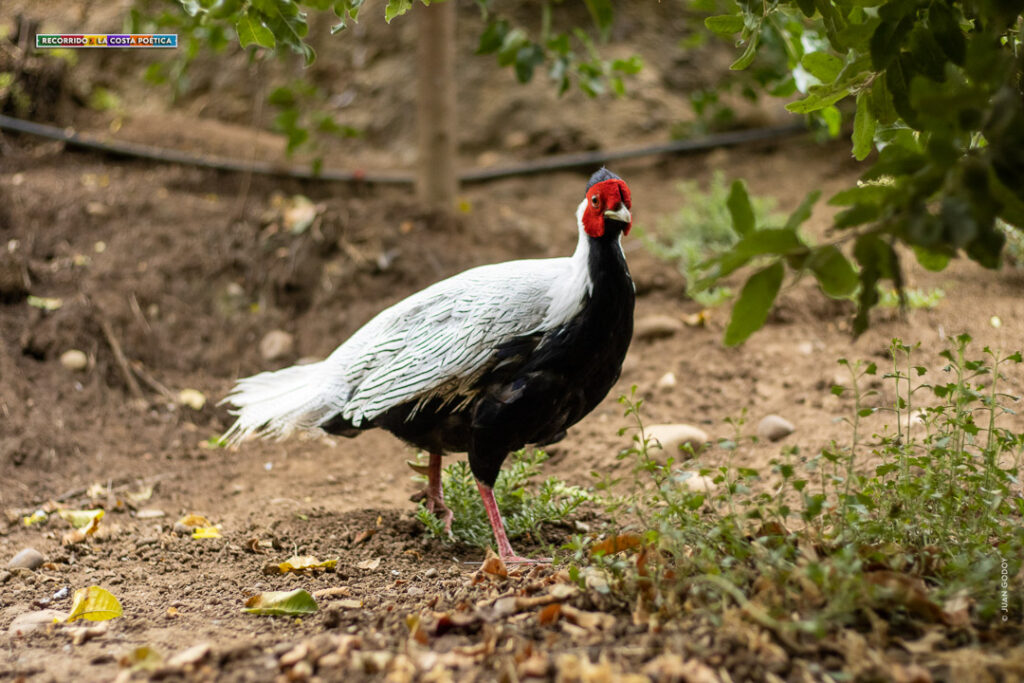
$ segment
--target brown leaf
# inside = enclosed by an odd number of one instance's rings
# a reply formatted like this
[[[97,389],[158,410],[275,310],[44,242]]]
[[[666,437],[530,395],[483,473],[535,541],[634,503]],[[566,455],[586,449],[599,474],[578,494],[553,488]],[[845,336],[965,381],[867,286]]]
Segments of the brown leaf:
[[[561,613],[569,622],[589,631],[609,631],[615,626],[615,617],[610,614],[580,610],[569,605],[563,605],[561,609]]]
[[[312,593],[314,598],[318,600],[342,597],[351,597],[351,590],[347,587],[342,586],[338,587],[330,587],[318,590]]]
[[[352,542],[352,546],[358,545],[366,541],[370,538],[376,533],[377,529],[368,529],[363,531],[356,535]]]
[[[628,532],[609,537],[591,547],[590,554],[593,556],[598,554],[609,555],[628,550],[636,549],[643,544],[643,538],[640,534]]]
[[[508,570],[504,562],[492,549],[488,548],[485,559],[481,567],[481,571],[485,573],[503,578],[508,578]]]
[[[695,659],[683,660],[679,654],[665,653],[646,663],[641,671],[645,674],[656,681],[684,681],[688,683],[718,683],[722,680],[716,672],[706,665]]]
[[[864,575],[865,579],[875,589],[871,592],[875,598],[883,602],[895,603],[904,607],[916,615],[937,622],[944,622],[946,617],[944,611],[929,598],[924,582],[918,578],[888,570],[870,571]]]
[[[356,564],[357,568],[373,571],[379,568],[381,562],[381,558],[377,557],[372,559],[361,561]]]
[[[538,615],[538,623],[543,626],[554,624],[560,617],[562,605],[559,603],[553,603],[539,610]]]

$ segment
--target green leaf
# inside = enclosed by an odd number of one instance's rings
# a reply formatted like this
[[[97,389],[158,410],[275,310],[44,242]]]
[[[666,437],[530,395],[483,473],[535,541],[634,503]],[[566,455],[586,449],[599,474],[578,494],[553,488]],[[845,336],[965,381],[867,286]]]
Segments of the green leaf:
[[[479,44],[477,50],[477,54],[492,54],[500,49],[509,30],[508,22],[504,20],[495,20],[488,23],[485,29],[481,35]]]
[[[742,180],[737,179],[732,184],[726,203],[728,209],[731,216],[733,229],[741,237],[755,230],[755,215],[745,184]]]
[[[706,27],[717,35],[724,37],[729,37],[736,33],[741,31],[744,27],[744,19],[739,15],[718,15],[705,18],[704,22]]]
[[[843,66],[842,60],[837,57],[825,52],[811,52],[804,55],[801,61],[802,66],[815,77],[823,83],[829,83],[835,80]]]
[[[520,83],[526,83],[532,78],[533,72],[536,66],[542,64],[544,60],[544,52],[537,44],[531,43],[520,48],[517,52],[515,58],[515,71],[517,78]]]
[[[794,113],[805,114],[820,110],[830,106],[847,96],[850,91],[846,88],[842,88],[838,90],[830,91],[826,94],[820,94],[813,92],[803,99],[787,104],[785,108],[789,111]]]
[[[395,18],[404,14],[412,8],[412,0],[389,0],[385,9],[385,19],[388,24]]]
[[[863,91],[856,97],[856,112],[852,137],[854,157],[859,161],[863,161],[871,152],[876,122],[869,106],[870,94]]]
[[[608,38],[614,16],[614,9],[611,0],[583,0],[590,14],[595,25],[598,29],[604,39]]]
[[[255,44],[265,48],[272,48],[276,45],[273,33],[258,20],[248,13],[240,16],[235,25],[236,32],[239,40],[240,46],[244,48],[250,45]]]
[[[948,255],[930,250],[919,246],[914,246],[913,248],[917,261],[926,269],[930,271],[936,272],[944,270],[950,261],[950,257]]]
[[[746,282],[734,307],[724,338],[724,343],[728,346],[735,346],[742,343],[754,332],[763,326],[782,284],[785,270],[781,261],[777,261],[771,265],[753,274]]]
[[[808,267],[814,275],[825,294],[833,298],[848,298],[855,292],[858,285],[858,276],[852,265],[835,246],[830,245],[814,250],[808,261]]]
[[[295,94],[288,86],[279,86],[272,91],[268,97],[268,103],[275,106],[284,107],[294,106],[296,102]]]
[[[826,125],[830,137],[834,138],[838,137],[841,125],[841,114],[835,105],[830,105],[820,110],[820,114]]]
[[[742,70],[747,68],[753,61],[756,55],[759,38],[759,32],[753,32],[748,39],[746,48],[739,58],[730,65],[730,70]]]
[[[795,230],[807,220],[811,215],[814,204],[817,202],[821,195],[821,190],[813,190],[807,194],[795,210],[790,214],[785,225],[786,230]]]
[[[288,616],[299,616],[316,612],[318,608],[317,604],[313,597],[304,589],[297,589],[289,592],[279,591],[264,592],[251,597],[246,602],[246,607],[242,610],[247,613],[259,615]]]
[[[938,43],[949,59],[957,65],[963,65],[966,57],[966,43],[962,29],[954,16],[950,4],[943,2],[931,2],[928,13],[928,24]]]

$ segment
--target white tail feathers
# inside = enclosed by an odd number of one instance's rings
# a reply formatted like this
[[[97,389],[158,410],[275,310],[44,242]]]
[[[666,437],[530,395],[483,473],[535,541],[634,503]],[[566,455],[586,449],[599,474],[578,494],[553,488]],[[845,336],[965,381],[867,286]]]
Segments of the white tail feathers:
[[[222,438],[229,445],[237,444],[252,435],[282,439],[297,430],[314,429],[340,408],[337,387],[325,381],[324,362],[295,366],[272,372],[265,372],[240,380],[221,402],[235,406],[231,413],[237,416],[237,420]]]

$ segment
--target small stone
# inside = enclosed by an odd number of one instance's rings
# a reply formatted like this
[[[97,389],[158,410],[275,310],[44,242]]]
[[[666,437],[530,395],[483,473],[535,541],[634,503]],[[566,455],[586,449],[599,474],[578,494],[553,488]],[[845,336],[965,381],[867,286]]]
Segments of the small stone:
[[[655,444],[659,442],[666,457],[670,455],[677,459],[690,456],[679,451],[681,445],[689,444],[695,452],[700,450],[709,440],[707,433],[697,427],[686,424],[656,424],[645,428],[645,436],[650,440],[653,447],[650,452],[651,457],[658,458],[658,450]]]
[[[792,433],[796,429],[792,423],[778,415],[768,415],[759,422],[757,429],[758,437],[764,440],[777,441]]]
[[[34,548],[28,547],[19,552],[8,562],[7,566],[9,569],[22,568],[32,570],[36,569],[42,565],[45,560],[42,554]]]
[[[669,390],[675,388],[677,384],[676,376],[671,372],[666,372],[657,382],[657,387],[662,390]]]
[[[210,643],[201,643],[178,653],[167,660],[168,667],[175,668],[185,668],[190,666],[194,666],[204,660],[210,653],[212,649]]]
[[[70,349],[61,354],[60,359],[61,364],[67,369],[73,371],[82,371],[86,369],[88,365],[88,357],[83,351],[76,349]]]
[[[529,141],[529,135],[524,131],[518,129],[507,134],[504,139],[504,145],[508,148],[513,149],[526,146]]]
[[[678,319],[672,316],[659,314],[644,317],[636,320],[634,326],[634,338],[638,340],[650,340],[672,336],[683,329],[683,323]]]
[[[178,395],[178,403],[187,406],[192,409],[198,411],[202,410],[206,403],[206,398],[204,394],[196,389],[187,388],[181,390]]]
[[[294,339],[292,335],[282,330],[272,330],[263,337],[259,344],[259,350],[262,357],[265,361],[272,361],[281,359],[287,357],[292,353],[294,346]]]
[[[166,513],[162,510],[154,508],[145,508],[137,511],[135,515],[137,519],[152,519],[164,517]]]
[[[424,578],[434,578],[438,576],[438,570],[434,567],[429,567],[424,573]]]
[[[684,472],[677,476],[677,480],[688,490],[699,493],[705,493],[715,490],[716,484],[711,477],[701,475],[695,472]]]
[[[417,586],[410,586],[407,590],[407,595],[410,597],[422,597],[425,593],[424,589]]]
[[[799,353],[803,355],[812,355],[814,352],[814,346],[812,342],[808,341],[803,341],[797,344],[796,348]]]
[[[36,611],[21,614],[15,617],[8,628],[8,633],[12,636],[23,636],[33,632],[45,630],[57,621],[62,622],[68,617],[68,613],[57,610],[49,609]]]

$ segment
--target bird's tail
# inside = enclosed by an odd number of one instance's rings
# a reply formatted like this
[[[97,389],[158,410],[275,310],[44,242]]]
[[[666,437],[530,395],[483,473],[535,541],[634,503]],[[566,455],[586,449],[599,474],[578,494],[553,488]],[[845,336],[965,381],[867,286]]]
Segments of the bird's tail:
[[[338,394],[325,388],[323,362],[295,366],[272,372],[265,372],[240,380],[221,403],[235,406],[230,412],[238,418],[222,438],[228,445],[237,444],[252,435],[273,438],[283,438],[297,430],[313,429],[323,422],[326,417],[338,411],[339,407],[335,403]]]

